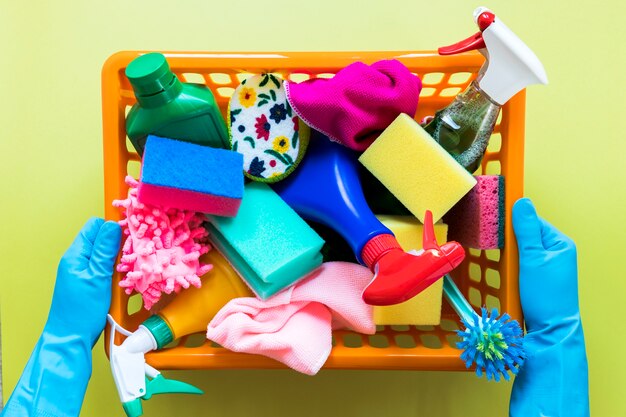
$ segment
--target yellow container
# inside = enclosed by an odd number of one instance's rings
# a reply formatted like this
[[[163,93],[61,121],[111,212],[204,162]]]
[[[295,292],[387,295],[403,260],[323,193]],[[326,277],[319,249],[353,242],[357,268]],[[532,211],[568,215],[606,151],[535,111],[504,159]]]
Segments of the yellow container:
[[[444,57],[432,52],[393,52],[241,53],[163,52],[173,70],[182,81],[204,83],[212,89],[224,117],[230,96],[237,85],[250,74],[264,72],[279,73],[283,78],[300,81],[310,77],[329,76],[355,61],[370,63],[383,59],[397,59],[422,78],[423,86],[416,121],[445,106],[474,79],[484,60],[477,52]],[[517,275],[518,257],[511,221],[511,209],[514,202],[523,195],[523,174],[525,95],[523,90],[504,106],[479,173],[506,175],[505,214],[505,247],[501,250],[481,251],[469,249],[466,261],[451,275],[474,307],[496,307],[522,322]],[[325,369],[403,369],[426,370],[466,370],[455,344],[457,339],[454,331],[460,327],[458,317],[445,302],[440,326],[383,326],[372,336],[342,331],[334,332],[334,347],[325,365]],[[123,178],[128,173],[136,176],[139,169],[139,158],[125,135],[125,115],[135,102],[131,86],[123,74],[126,66],[143,52],[130,51],[113,54],[103,66],[102,86],[105,196],[105,217],[119,221],[121,213],[111,205],[112,200],[125,198],[128,190]],[[274,368],[284,368],[282,364],[265,357],[231,352],[209,342],[191,347],[189,337],[182,337],[177,345],[147,355],[148,362],[159,369]],[[121,276],[117,272],[113,281],[111,314],[120,325],[132,331],[149,315],[145,310],[129,313],[128,297],[118,285]]]
[[[253,293],[242,280],[223,255],[216,250],[211,250],[200,259],[204,263],[209,263],[213,265],[213,269],[202,277],[202,284],[201,288],[191,287],[183,291],[158,313],[167,324],[173,335],[174,339],[200,332],[205,333],[209,322],[225,304],[233,298],[246,297],[252,297]]]

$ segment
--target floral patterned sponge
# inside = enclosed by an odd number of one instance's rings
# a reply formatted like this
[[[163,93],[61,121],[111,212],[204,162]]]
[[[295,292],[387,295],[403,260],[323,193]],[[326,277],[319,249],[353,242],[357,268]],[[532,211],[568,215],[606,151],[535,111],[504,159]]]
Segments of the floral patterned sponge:
[[[244,157],[244,174],[252,180],[264,182],[276,182],[288,176],[298,165],[306,150],[310,134],[309,127],[296,116],[286,98],[283,80],[273,74],[259,74],[244,80],[235,90],[230,100],[228,109],[229,121],[229,132],[232,150],[241,153]]]

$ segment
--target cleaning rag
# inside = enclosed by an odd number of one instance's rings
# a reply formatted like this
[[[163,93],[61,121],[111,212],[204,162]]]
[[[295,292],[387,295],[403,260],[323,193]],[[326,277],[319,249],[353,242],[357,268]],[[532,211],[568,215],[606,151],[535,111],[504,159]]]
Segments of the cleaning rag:
[[[264,301],[253,297],[248,297],[233,299],[224,306],[208,325],[207,338],[232,351],[259,354],[275,359],[300,372],[310,375],[315,375],[323,365],[328,357],[332,348],[332,329],[348,328],[360,333],[371,334],[375,333],[375,327],[372,316],[372,307],[364,303],[361,297],[362,291],[372,278],[372,274],[367,268],[357,264],[344,262],[329,262],[323,264],[298,283]]]
[[[307,125],[323,133],[332,140],[358,151],[364,151],[400,113],[405,113],[412,117],[415,115],[422,86],[421,80],[397,60],[382,60],[369,66],[361,62],[356,62],[340,70],[334,77],[329,79],[321,78],[310,79],[300,83],[285,81],[285,90],[287,99],[295,112]]]

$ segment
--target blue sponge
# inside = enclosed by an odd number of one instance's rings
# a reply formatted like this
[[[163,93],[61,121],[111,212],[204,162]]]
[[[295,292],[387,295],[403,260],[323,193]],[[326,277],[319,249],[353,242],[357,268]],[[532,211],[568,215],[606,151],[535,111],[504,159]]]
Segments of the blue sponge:
[[[265,183],[254,182],[246,185],[242,203],[236,217],[230,218],[215,216],[207,216],[210,223],[210,237],[215,247],[223,254],[256,294],[263,299],[267,298],[298,280],[322,264],[321,249],[324,243],[321,237],[301,218]]]
[[[213,214],[224,216],[234,216],[238,211],[243,194],[243,158],[241,154],[227,150],[207,147],[195,144],[150,135],[147,139],[143,156],[141,175],[138,191],[139,202],[160,206]]]

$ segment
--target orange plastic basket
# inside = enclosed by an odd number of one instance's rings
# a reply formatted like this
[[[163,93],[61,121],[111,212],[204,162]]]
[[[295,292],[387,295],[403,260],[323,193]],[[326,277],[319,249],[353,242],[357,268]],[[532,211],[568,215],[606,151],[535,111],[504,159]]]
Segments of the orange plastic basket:
[[[265,72],[279,73],[283,78],[300,81],[310,77],[328,77],[356,60],[371,63],[383,59],[397,59],[422,78],[423,84],[417,120],[445,106],[473,80],[484,60],[478,53],[471,53],[444,57],[431,52],[231,53],[198,53],[164,52],[172,69],[182,81],[203,82],[211,88],[224,115],[230,96],[237,85],[250,74]],[[484,251],[470,249],[464,263],[451,274],[473,307],[497,307],[500,312],[507,312],[521,323],[522,318],[518,287],[518,259],[511,221],[511,206],[523,193],[523,175],[525,95],[523,90],[504,106],[481,168],[481,173],[505,175],[506,201],[505,249]],[[376,335],[363,335],[345,331],[334,332],[333,349],[325,365],[325,369],[401,369],[424,370],[465,370],[464,363],[460,360],[455,331],[460,325],[458,317],[444,301],[441,326],[379,326]],[[124,181],[125,174],[137,175],[140,161],[125,133],[125,115],[135,101],[131,87],[124,74],[126,66],[143,52],[134,51],[116,53],[108,59],[103,68],[102,79],[105,198],[106,219],[119,220],[122,213],[111,205],[112,200],[127,198],[127,188]],[[146,358],[151,365],[161,369],[274,368],[281,368],[285,365],[259,355],[234,353],[205,340],[203,335],[192,335],[181,339],[160,351],[149,353]],[[120,274],[116,273],[113,280],[111,313],[118,323],[132,331],[148,316],[147,312],[136,307],[138,294],[129,298],[119,286]]]

